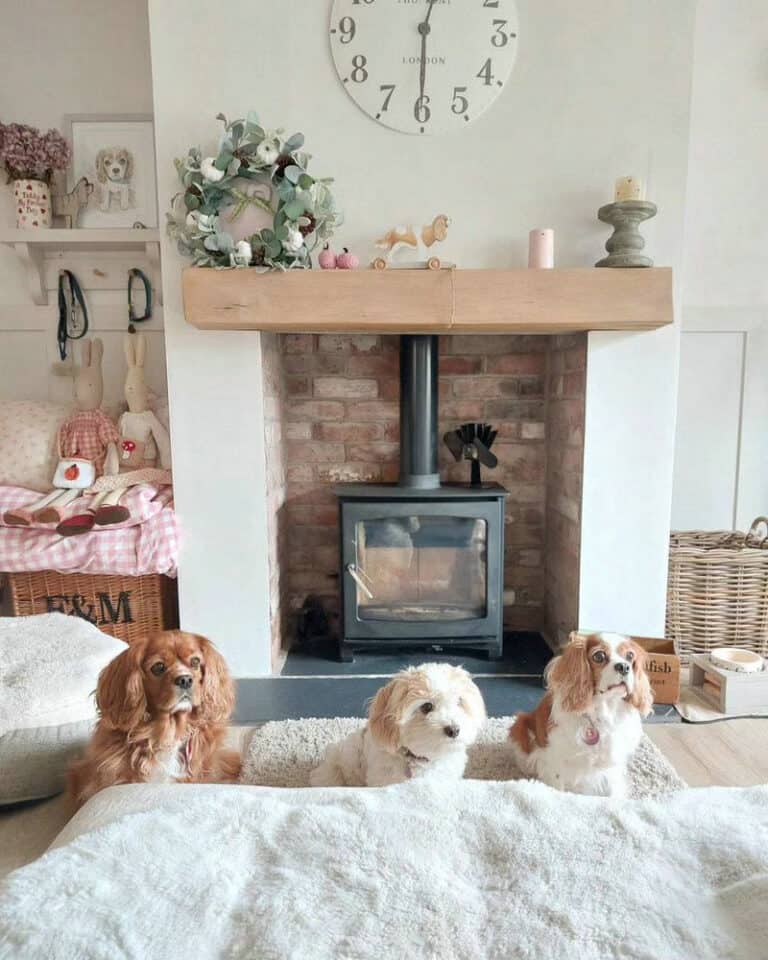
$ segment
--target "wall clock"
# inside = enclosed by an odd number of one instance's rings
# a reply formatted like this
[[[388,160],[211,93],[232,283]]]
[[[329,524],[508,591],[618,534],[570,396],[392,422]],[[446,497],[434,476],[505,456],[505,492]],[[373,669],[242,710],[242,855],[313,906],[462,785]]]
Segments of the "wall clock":
[[[494,102],[508,81],[515,61],[518,35],[517,15],[514,0],[334,0],[329,28],[332,53],[339,79],[355,102],[376,121],[395,130],[418,135],[438,134],[465,128]]]

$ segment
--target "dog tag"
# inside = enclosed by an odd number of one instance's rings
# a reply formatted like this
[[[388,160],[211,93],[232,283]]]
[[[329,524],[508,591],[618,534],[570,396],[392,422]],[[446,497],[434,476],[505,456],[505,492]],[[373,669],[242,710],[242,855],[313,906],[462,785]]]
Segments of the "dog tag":
[[[598,729],[590,723],[588,723],[583,733],[583,739],[586,744],[592,746],[597,744],[600,739],[600,735]]]

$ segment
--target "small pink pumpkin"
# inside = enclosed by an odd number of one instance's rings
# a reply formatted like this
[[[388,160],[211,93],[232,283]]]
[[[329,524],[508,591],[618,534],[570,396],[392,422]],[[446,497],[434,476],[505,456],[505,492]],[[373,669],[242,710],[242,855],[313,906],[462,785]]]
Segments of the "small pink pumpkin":
[[[345,247],[340,255],[336,259],[336,264],[337,268],[345,270],[354,270],[358,268],[359,264],[359,258],[354,254],[349,252],[347,248]]]
[[[328,244],[326,243],[318,258],[319,266],[324,270],[336,269],[337,264],[337,258],[334,252],[330,249]]]

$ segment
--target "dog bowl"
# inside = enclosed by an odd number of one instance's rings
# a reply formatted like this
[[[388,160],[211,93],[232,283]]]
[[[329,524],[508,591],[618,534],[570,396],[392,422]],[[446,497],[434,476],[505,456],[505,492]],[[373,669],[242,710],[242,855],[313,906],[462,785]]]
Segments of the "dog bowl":
[[[733,648],[721,647],[711,650],[709,654],[711,662],[718,667],[736,672],[747,673],[755,673],[764,670],[764,661],[762,657],[752,651],[741,648]]]

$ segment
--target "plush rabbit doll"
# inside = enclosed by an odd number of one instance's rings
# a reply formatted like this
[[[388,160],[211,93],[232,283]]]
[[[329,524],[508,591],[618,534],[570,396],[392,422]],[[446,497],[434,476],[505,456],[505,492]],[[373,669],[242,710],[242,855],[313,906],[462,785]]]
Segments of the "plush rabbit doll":
[[[128,411],[120,417],[118,425],[122,441],[118,450],[120,472],[155,467],[158,461],[163,469],[170,469],[170,441],[168,432],[148,406],[148,390],[144,375],[144,367],[146,356],[146,337],[142,334],[125,334],[124,347],[128,369],[124,388]]]
[[[56,489],[29,507],[8,512],[3,516],[6,524],[29,525],[31,521],[60,523],[56,530],[64,535],[81,532],[77,517],[62,521],[62,510],[81,495],[87,483],[82,480],[89,473],[91,482],[105,471],[105,461],[107,473],[117,471],[117,444],[120,438],[114,422],[100,409],[103,397],[103,377],[102,373],[103,343],[98,338],[91,342],[88,338],[82,341],[81,365],[76,369],[74,386],[77,411],[70,415],[59,428],[58,437],[59,467],[53,480]]]
[[[102,525],[121,522],[129,517],[128,510],[118,502],[127,487],[143,482],[169,482],[169,478],[162,475],[162,471],[169,471],[171,464],[171,451],[169,433],[148,406],[148,390],[144,376],[147,344],[145,336],[140,333],[127,333],[124,338],[124,349],[128,368],[124,388],[128,409],[118,420],[120,438],[117,447],[117,463],[115,469],[106,471],[111,475],[119,473],[109,488],[98,494],[92,505],[95,510],[95,523]],[[160,470],[155,470],[159,460]]]

